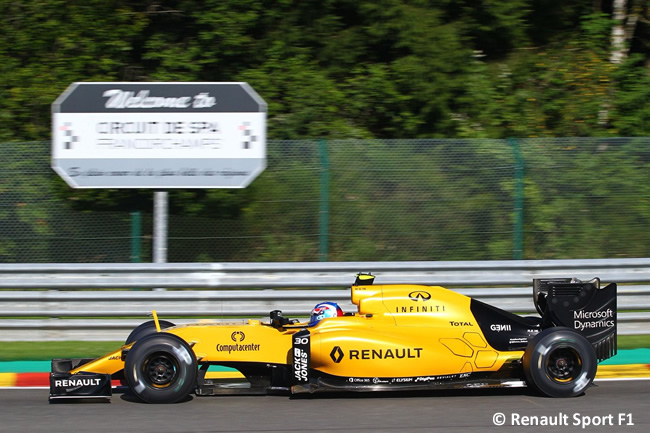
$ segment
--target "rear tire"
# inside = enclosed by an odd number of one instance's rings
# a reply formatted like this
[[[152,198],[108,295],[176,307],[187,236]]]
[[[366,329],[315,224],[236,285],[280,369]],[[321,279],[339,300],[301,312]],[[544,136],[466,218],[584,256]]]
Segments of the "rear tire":
[[[547,329],[538,334],[529,342],[524,354],[523,361],[524,371],[528,385],[549,397],[572,397],[582,394],[591,384],[594,380],[597,368],[597,360],[595,352],[590,343],[581,335],[569,328],[556,327]]]
[[[125,345],[128,345],[149,335],[156,333],[157,329],[154,321],[150,320],[139,325],[130,333],[125,342]],[[159,320],[159,323],[161,330],[176,326],[171,322],[164,320]]]
[[[197,378],[197,363],[195,355],[190,346],[182,339],[175,335],[167,333],[157,333],[145,337],[135,343],[126,357],[124,373],[128,387],[138,398],[149,403],[173,403],[183,400],[196,388]]]

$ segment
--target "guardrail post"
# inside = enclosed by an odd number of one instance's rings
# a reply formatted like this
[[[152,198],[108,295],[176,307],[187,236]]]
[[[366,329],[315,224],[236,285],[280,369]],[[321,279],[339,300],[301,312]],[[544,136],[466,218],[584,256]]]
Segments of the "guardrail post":
[[[141,240],[142,224],[141,211],[134,211],[130,213],[131,219],[131,252],[130,256],[131,262],[137,263],[141,262]]]

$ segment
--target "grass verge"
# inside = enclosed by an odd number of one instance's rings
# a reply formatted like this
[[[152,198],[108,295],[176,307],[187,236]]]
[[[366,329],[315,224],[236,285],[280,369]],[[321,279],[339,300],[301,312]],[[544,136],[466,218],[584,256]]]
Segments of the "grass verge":
[[[0,362],[7,361],[38,361],[49,360],[55,358],[95,358],[120,348],[124,341],[114,342],[58,341],[28,342],[21,342],[3,342],[0,346]]]

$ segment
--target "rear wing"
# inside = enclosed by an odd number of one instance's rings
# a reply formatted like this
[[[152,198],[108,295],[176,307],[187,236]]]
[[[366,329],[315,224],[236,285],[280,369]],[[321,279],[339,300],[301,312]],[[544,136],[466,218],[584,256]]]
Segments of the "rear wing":
[[[593,346],[599,361],[607,359],[617,354],[617,285],[613,283],[601,288],[599,279],[595,278],[584,282],[574,278],[561,278],[559,279],[534,279],[533,284],[533,294],[535,306],[542,317],[542,327],[564,326],[573,329],[584,336]]]

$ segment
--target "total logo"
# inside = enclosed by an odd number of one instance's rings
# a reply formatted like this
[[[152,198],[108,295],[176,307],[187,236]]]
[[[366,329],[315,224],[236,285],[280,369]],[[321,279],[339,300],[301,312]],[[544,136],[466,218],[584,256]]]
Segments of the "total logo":
[[[471,322],[465,321],[449,321],[449,324],[454,327],[465,326],[474,326]]]

